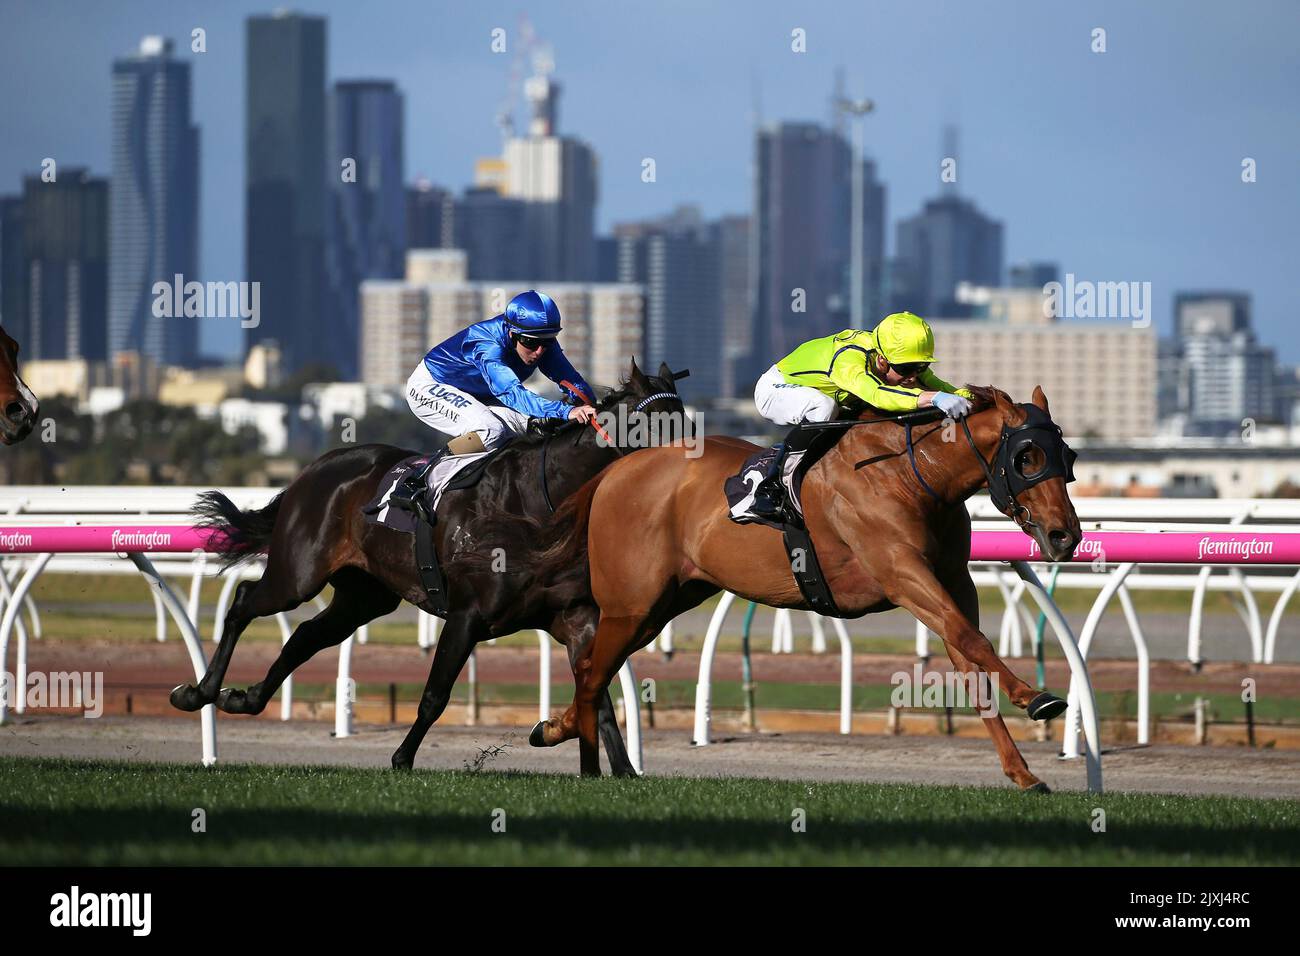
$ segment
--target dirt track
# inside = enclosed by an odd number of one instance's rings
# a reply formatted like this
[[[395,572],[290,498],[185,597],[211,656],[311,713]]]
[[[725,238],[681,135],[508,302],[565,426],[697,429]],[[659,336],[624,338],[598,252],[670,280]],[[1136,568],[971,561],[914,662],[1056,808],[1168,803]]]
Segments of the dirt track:
[[[644,749],[648,773],[666,775],[727,775],[809,780],[857,780],[959,785],[1008,786],[989,741],[942,737],[899,737],[796,734],[728,738],[705,748],[693,748],[681,731],[649,731]],[[1109,750],[1103,757],[1106,790],[1226,795],[1300,800],[1300,752],[1164,746]],[[199,754],[198,721],[192,718],[105,717],[97,719],[46,716],[21,718],[0,728],[0,756],[50,756],[153,761],[198,761]],[[220,718],[218,724],[219,758],[224,763],[294,764],[305,763],[385,768],[406,728],[364,728],[349,740],[333,740],[328,725]],[[576,773],[577,751],[575,742],[550,750],[531,749],[526,742],[527,728],[435,726],[420,754],[419,767],[462,769],[485,749],[504,745],[504,752],[484,762],[491,769]],[[1082,790],[1086,785],[1084,761],[1059,761],[1052,743],[1021,743],[1030,768],[1055,789]]]

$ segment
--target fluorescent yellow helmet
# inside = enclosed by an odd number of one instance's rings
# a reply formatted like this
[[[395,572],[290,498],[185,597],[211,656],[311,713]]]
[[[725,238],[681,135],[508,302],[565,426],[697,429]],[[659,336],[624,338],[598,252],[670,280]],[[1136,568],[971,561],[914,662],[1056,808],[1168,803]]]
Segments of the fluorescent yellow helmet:
[[[887,315],[876,328],[876,340],[882,355],[892,365],[934,361],[934,339],[932,330],[924,319],[910,312],[900,312]]]

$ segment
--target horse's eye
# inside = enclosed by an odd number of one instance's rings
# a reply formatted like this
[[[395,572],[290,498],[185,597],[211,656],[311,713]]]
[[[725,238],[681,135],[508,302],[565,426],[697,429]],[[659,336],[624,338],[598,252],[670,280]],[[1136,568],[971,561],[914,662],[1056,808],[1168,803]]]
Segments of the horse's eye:
[[[1014,470],[1022,477],[1028,478],[1042,470],[1045,465],[1045,455],[1036,445],[1028,444],[1022,448],[1016,453],[1013,463]]]

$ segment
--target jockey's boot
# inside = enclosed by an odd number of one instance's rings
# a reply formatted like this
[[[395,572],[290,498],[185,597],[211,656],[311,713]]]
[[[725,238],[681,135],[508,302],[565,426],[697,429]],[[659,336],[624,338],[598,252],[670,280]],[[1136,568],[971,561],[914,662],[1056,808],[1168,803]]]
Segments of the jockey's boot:
[[[413,512],[422,520],[432,523],[432,517],[427,510],[424,494],[426,487],[426,474],[446,452],[438,452],[431,456],[428,462],[423,466],[410,468],[389,496],[388,503],[396,508]]]
[[[799,522],[798,511],[790,500],[782,477],[791,456],[797,456],[794,467],[798,469],[798,461],[817,435],[816,431],[795,425],[783,441],[772,447],[778,452],[755,491],[754,501],[749,510],[751,514],[770,520],[783,522],[793,519],[794,524]]]
[[[786,452],[786,443],[779,443],[772,447],[776,453],[771,460],[755,490],[753,500],[748,509],[749,514],[768,520],[780,522],[784,517],[785,493],[781,478]]]

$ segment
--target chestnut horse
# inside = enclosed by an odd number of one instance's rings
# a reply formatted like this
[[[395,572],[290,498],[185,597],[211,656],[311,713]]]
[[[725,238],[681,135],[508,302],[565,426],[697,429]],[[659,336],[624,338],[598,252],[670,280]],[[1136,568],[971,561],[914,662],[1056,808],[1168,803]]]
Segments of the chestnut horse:
[[[39,402],[18,374],[17,356],[19,349],[19,344],[0,327],[0,444],[11,445],[20,442],[30,434],[36,423],[39,412]]]
[[[1063,699],[1031,687],[1008,668],[979,629],[978,595],[969,570],[972,525],[964,502],[988,482],[995,500],[1036,541],[1049,561],[1069,560],[1082,535],[1066,489],[1074,454],[1062,441],[1041,388],[1035,388],[1032,406],[1014,404],[1004,392],[975,387],[975,409],[960,430],[939,420],[913,431],[888,422],[853,426],[808,472],[802,486],[803,509],[824,575],[841,614],[849,618],[902,606],[942,638],[952,663],[964,673],[980,670],[996,675],[1002,692],[1033,719],[1049,719],[1066,709]],[[592,596],[600,611],[597,633],[577,662],[575,702],[562,717],[539,723],[530,739],[537,746],[552,746],[577,735],[583,775],[600,775],[596,741],[596,705],[626,658],[653,638],[666,623],[724,588],[743,598],[779,608],[807,609],[780,534],[772,528],[731,522],[722,485],[757,448],[729,437],[709,437],[701,457],[687,458],[679,447],[660,446],[612,464],[567,501],[534,544],[540,576],[587,559]],[[984,717],[1007,776],[1023,789],[1048,790],[1028,768],[999,715]]]

